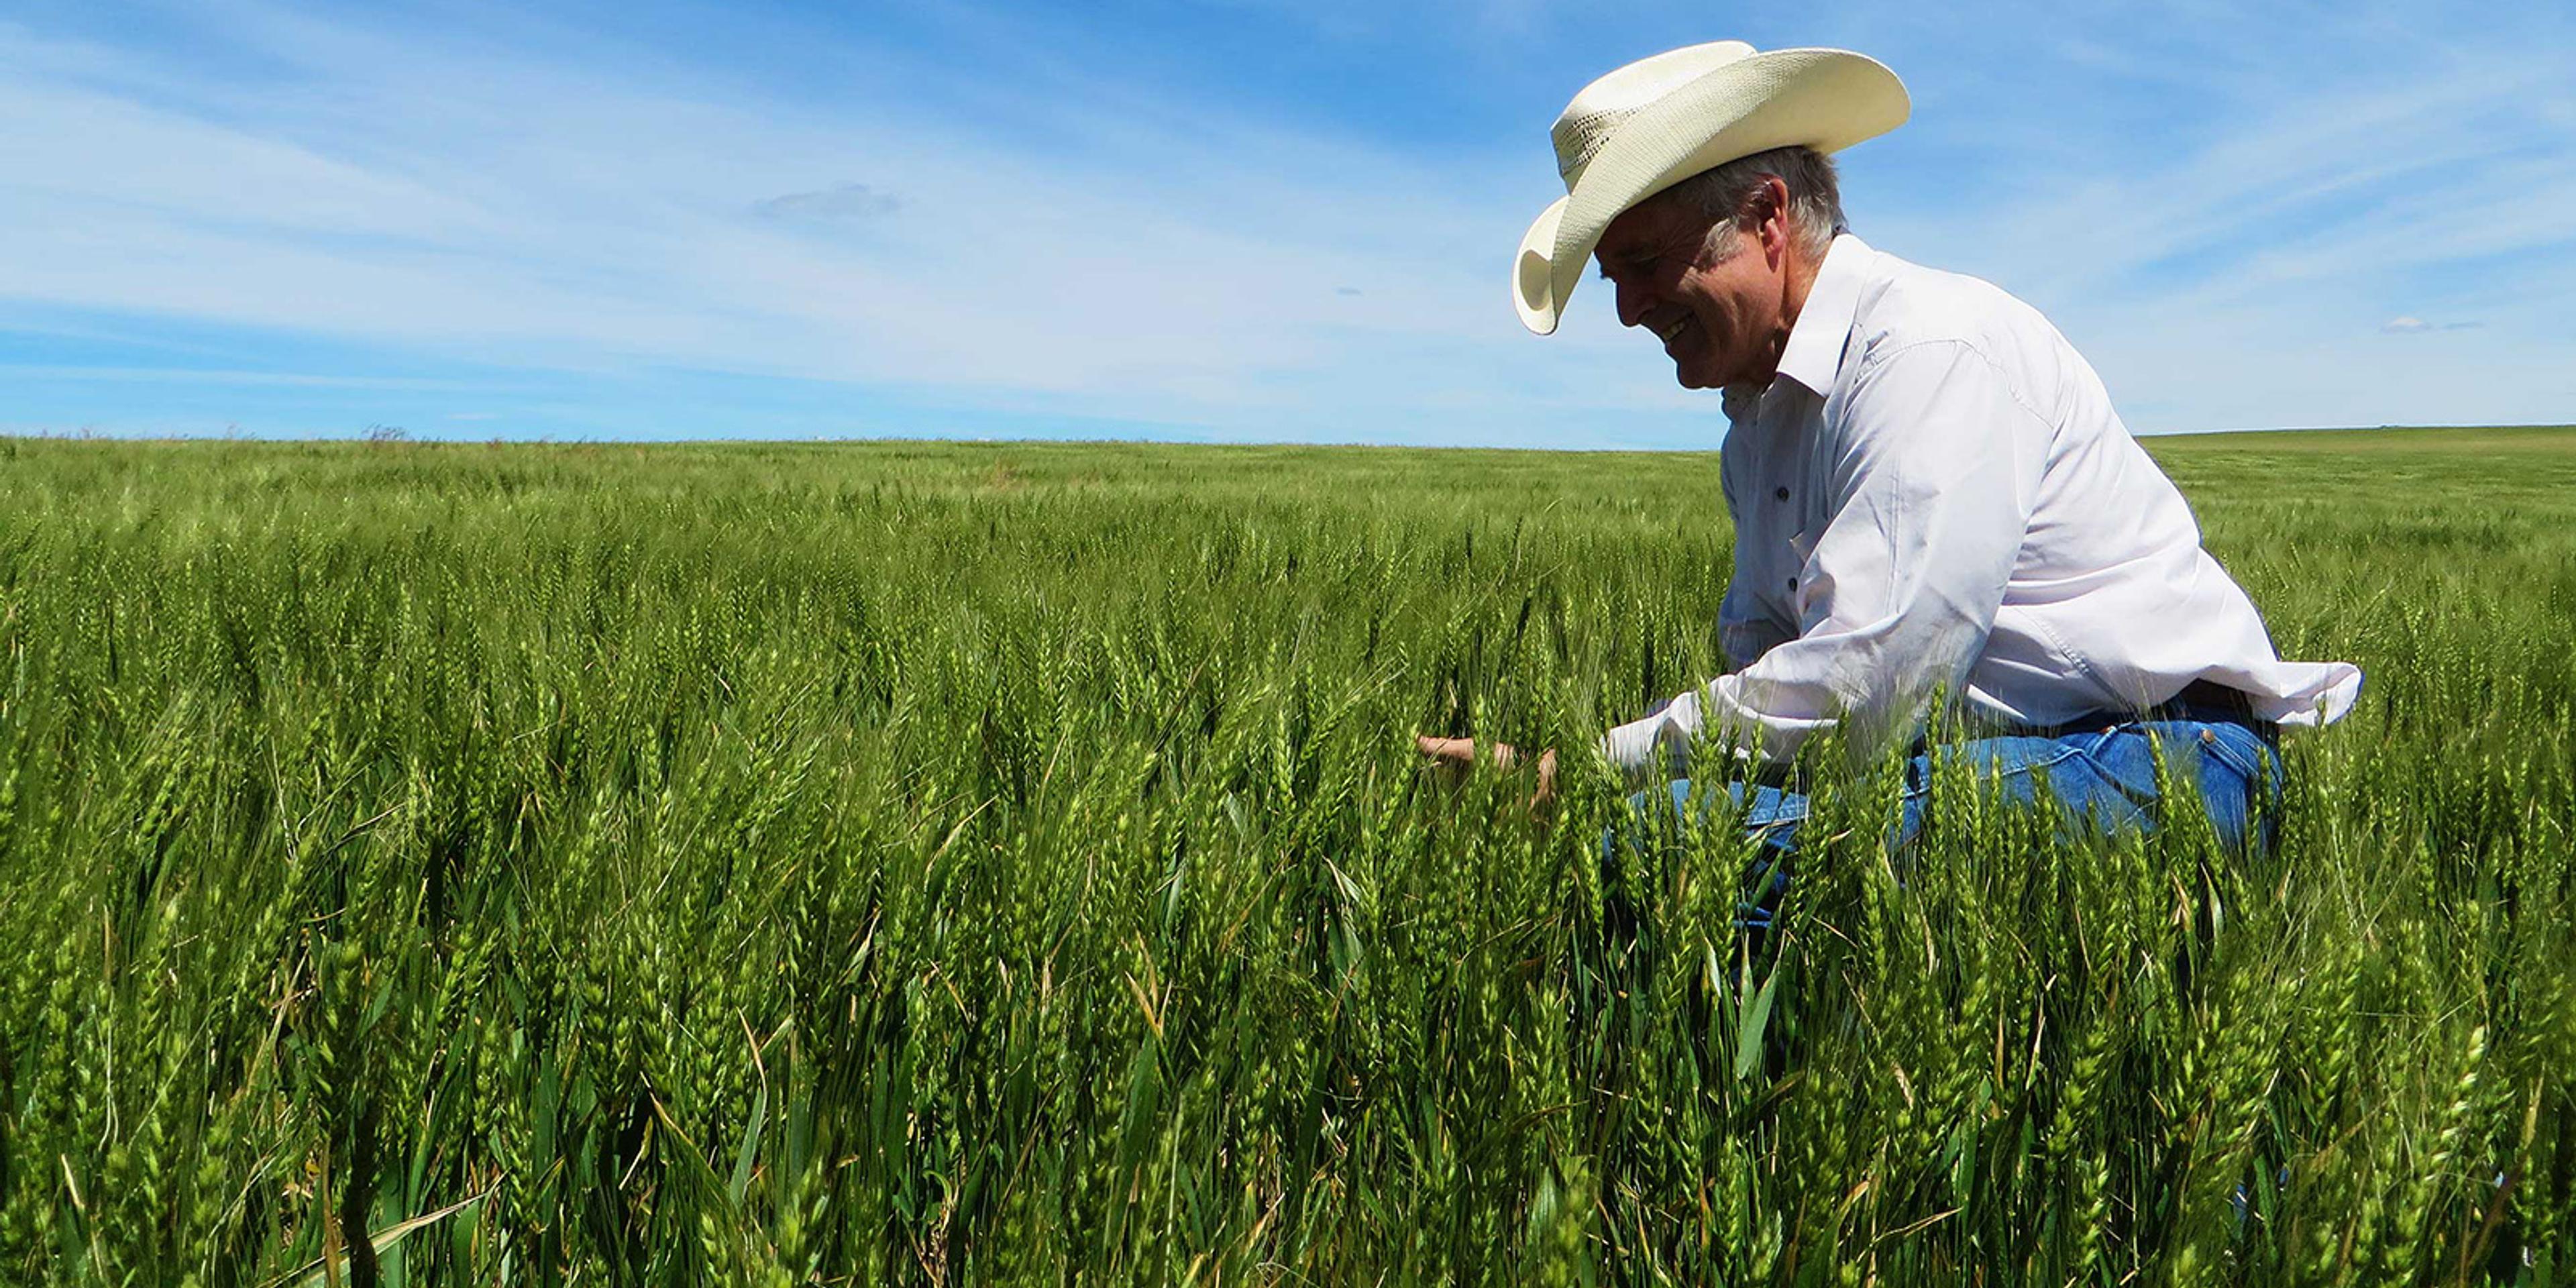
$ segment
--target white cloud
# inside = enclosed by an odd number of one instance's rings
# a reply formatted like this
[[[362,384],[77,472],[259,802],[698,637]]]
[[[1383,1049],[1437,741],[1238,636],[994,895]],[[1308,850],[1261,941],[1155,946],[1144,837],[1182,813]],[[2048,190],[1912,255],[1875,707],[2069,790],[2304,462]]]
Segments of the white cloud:
[[[2432,326],[2421,318],[2405,315],[2390,318],[2380,326],[2382,333],[2413,333],[2431,330]]]
[[[310,373],[194,367],[152,367],[0,363],[0,378],[28,381],[129,384],[136,383],[418,392],[489,388],[483,383],[428,377],[398,377],[329,373]]]
[[[895,194],[875,189],[865,184],[852,183],[814,191],[790,193],[752,203],[751,212],[762,217],[830,224],[839,224],[866,220],[889,215],[901,209],[903,203]]]

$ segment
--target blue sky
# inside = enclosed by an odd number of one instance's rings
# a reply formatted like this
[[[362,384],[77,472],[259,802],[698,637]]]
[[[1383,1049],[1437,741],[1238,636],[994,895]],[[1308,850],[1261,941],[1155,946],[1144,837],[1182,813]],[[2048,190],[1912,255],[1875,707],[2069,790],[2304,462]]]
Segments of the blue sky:
[[[1914,120],[1841,158],[1855,231],[1907,259],[1985,276],[2042,308],[2095,363],[2138,432],[2327,425],[2576,421],[2576,15],[2551,5],[2111,4],[1580,5],[1504,0],[1399,7],[1353,0],[1108,3],[593,3],[377,6],[0,2],[0,432],[341,436],[394,424],[421,438],[1119,437],[1593,447],[1713,447],[1724,426],[1714,398],[1677,389],[1653,339],[1618,327],[1596,282],[1551,339],[1522,332],[1505,295],[1512,249],[1558,186],[1545,129],[1577,87],[1619,62],[1701,39],[1854,47],[1892,65],[1914,93]]]

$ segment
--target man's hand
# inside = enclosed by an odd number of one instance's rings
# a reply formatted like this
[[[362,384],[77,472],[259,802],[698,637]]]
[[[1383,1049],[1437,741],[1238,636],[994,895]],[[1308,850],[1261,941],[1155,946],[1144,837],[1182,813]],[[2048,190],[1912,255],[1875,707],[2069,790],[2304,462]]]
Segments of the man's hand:
[[[1417,747],[1435,766],[1463,773],[1479,761],[1478,748],[1471,739],[1417,735]],[[1532,808],[1542,807],[1551,801],[1554,793],[1557,762],[1557,753],[1550,748],[1538,756],[1538,784],[1531,801]],[[1489,742],[1485,748],[1483,759],[1499,769],[1510,770],[1521,760],[1520,753],[1508,744]]]

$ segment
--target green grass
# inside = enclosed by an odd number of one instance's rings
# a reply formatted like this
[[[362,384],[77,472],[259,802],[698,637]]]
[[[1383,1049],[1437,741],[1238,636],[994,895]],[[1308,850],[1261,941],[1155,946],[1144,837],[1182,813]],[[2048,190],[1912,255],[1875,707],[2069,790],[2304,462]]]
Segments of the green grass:
[[[2229,861],[2186,821],[2147,841],[2072,850],[1965,784],[1942,784],[1922,847],[1894,860],[1876,846],[1885,780],[1826,762],[1778,957],[1745,961],[1727,931],[1745,846],[1721,820],[1638,854],[1605,889],[1597,837],[1625,805],[1600,773],[1573,773],[1552,825],[1516,807],[1526,783],[1426,781],[1408,747],[1416,728],[1571,747],[1710,672],[1730,550],[1713,457],[1138,446],[433,446],[0,442],[0,1182],[0,1283],[1625,1283],[2567,1283],[2576,1207],[2576,432],[2439,431],[2153,440],[2287,656],[2358,661],[2370,682],[2350,720],[2295,743],[2279,855]]]

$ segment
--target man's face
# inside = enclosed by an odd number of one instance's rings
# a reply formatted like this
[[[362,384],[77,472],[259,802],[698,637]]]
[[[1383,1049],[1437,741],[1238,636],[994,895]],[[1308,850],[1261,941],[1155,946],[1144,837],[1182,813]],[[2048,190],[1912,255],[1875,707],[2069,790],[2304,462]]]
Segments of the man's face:
[[[1596,251],[1603,278],[1615,284],[1618,315],[1623,325],[1646,328],[1662,340],[1682,386],[1708,389],[1736,383],[1766,384],[1775,372],[1786,329],[1781,317],[1784,260],[1768,252],[1760,228],[1750,232],[1726,222],[1711,232],[1711,220],[1675,202],[1649,200],[1619,215],[1607,227]]]

